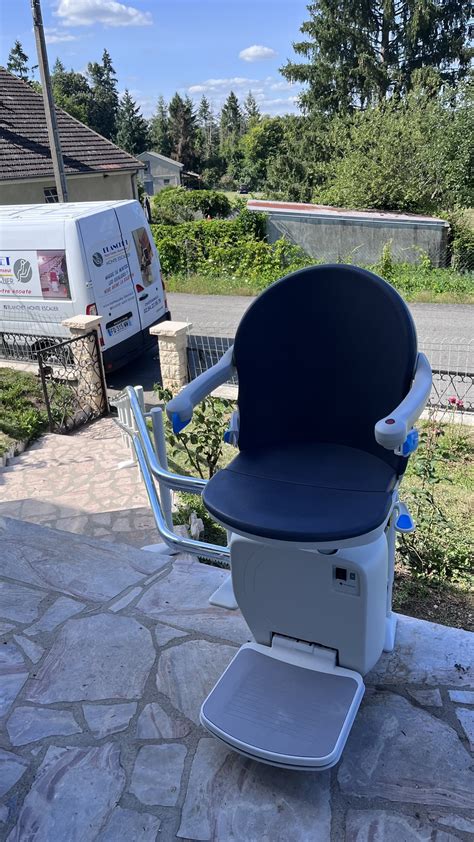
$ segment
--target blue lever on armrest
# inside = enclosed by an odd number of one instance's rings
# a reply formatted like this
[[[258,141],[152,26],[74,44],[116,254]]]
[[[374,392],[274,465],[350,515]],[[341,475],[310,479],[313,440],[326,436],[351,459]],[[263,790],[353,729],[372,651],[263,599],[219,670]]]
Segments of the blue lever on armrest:
[[[176,412],[172,414],[172,425],[173,431],[176,435],[187,426],[191,422],[191,417],[187,419],[183,420],[180,417]]]

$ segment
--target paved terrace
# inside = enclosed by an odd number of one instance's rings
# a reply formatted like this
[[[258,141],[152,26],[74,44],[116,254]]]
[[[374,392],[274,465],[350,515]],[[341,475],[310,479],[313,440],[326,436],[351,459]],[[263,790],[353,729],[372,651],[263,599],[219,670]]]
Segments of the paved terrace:
[[[145,517],[144,500],[134,468],[116,473],[116,462],[125,455],[112,441],[116,433],[106,420],[51,447],[51,437],[42,440],[0,475],[0,492],[6,500],[0,512],[0,723],[0,839],[10,842],[167,842],[174,839],[256,842],[417,842],[474,839],[474,634],[401,617],[395,653],[385,655],[366,680],[367,692],[339,766],[321,774],[296,773],[257,764],[226,749],[198,725],[200,703],[249,632],[239,613],[209,606],[208,599],[226,573],[185,556],[173,557],[146,553],[131,545],[133,541],[156,539]],[[128,528],[113,532],[121,517]],[[94,518],[109,513],[101,527]],[[46,527],[50,522],[69,532]]]

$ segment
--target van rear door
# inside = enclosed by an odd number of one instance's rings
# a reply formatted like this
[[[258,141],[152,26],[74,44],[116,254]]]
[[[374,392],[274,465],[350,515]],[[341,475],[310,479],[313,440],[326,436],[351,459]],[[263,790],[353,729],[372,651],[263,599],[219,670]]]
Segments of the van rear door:
[[[156,322],[166,311],[165,297],[161,275],[161,270],[158,253],[151,232],[140,204],[136,201],[118,205],[115,210],[123,241],[129,242],[130,246],[127,252],[132,281],[136,295],[141,324],[143,330]]]
[[[95,214],[81,218],[79,224],[85,257],[93,288],[98,314],[103,317],[102,329],[104,348],[107,349],[140,332],[141,326],[137,300],[133,283],[128,259],[130,250],[133,246],[129,238],[123,238],[114,209],[107,209]]]

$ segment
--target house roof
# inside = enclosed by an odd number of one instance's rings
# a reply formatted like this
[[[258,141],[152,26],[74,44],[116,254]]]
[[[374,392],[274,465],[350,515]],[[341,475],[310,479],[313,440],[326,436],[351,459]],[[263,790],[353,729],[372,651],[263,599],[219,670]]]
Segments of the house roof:
[[[178,161],[175,160],[156,152],[151,150],[148,150],[144,152],[137,155],[138,160],[144,160],[148,156],[150,156],[161,160],[167,163],[169,163],[182,169],[184,165]]]
[[[12,181],[53,176],[53,168],[49,145],[43,99],[30,85],[0,67],[0,181]],[[144,167],[142,163],[61,109],[55,108],[66,176],[121,171],[136,171]]]

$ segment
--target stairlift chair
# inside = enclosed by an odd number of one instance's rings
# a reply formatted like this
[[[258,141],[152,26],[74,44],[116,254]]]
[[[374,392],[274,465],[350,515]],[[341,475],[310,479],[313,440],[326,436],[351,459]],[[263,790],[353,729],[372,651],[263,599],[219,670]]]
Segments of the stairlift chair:
[[[215,736],[245,756],[288,769],[323,770],[338,762],[364,693],[363,677],[394,644],[396,618],[391,609],[396,530],[408,532],[414,528],[410,515],[398,498],[398,487],[418,438],[413,426],[427,402],[431,387],[431,368],[425,356],[418,353],[414,322],[402,298],[389,284],[368,271],[343,264],[309,267],[279,280],[260,295],[243,316],[233,346],[218,364],[183,389],[166,407],[176,433],[191,420],[193,407],[216,387],[238,373],[238,407],[225,438],[238,445],[239,454],[204,487],[203,500],[211,515],[231,533],[230,548],[232,582],[236,600],[255,640],[242,646],[202,706],[201,723]]]

